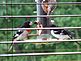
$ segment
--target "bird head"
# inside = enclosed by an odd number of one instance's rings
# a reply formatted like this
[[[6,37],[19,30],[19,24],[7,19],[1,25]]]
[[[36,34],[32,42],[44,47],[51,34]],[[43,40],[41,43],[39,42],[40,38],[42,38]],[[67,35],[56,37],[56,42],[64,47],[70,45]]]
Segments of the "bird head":
[[[32,24],[32,22],[28,21],[24,22],[24,23],[22,27],[25,28],[30,28]]]
[[[33,23],[37,25],[40,24],[42,23],[38,20],[37,20]]]

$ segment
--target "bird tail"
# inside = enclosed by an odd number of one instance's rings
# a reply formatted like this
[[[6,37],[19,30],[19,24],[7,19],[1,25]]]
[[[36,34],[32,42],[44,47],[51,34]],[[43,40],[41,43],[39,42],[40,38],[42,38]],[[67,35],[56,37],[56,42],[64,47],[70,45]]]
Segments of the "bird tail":
[[[72,31],[68,36],[72,39],[74,39],[74,33]]]
[[[14,44],[12,43],[9,48],[8,51],[11,51],[13,47],[13,45]],[[13,38],[14,39],[13,37],[12,42],[13,42]]]
[[[65,30],[70,38],[73,39],[74,39],[75,34],[72,32],[68,30]]]

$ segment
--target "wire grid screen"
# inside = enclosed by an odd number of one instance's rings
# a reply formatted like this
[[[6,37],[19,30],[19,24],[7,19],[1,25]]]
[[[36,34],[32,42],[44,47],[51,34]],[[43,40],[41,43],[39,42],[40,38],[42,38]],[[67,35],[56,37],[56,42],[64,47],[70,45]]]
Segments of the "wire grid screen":
[[[54,42],[50,44],[47,43],[43,44],[28,43],[22,44],[18,44],[20,50],[19,51],[19,52],[16,52],[14,48],[13,49],[13,46],[11,50],[9,50],[11,45],[12,46],[12,44],[0,44],[0,55],[2,54],[13,53],[11,54],[18,53],[18,55],[20,51],[20,53],[32,53],[37,52],[35,53],[41,52],[39,53],[45,52],[43,53],[52,52],[67,52],[65,51],[70,52],[70,51],[74,52],[79,51],[77,52],[81,51],[81,46],[77,44],[74,42],[66,42],[58,43]],[[34,2],[35,4],[35,1],[33,0],[1,0],[0,3],[2,3],[4,4],[0,5],[1,9],[0,7],[1,11],[0,16],[11,16],[15,15],[13,16],[18,15],[36,15],[35,11],[34,11],[36,7],[35,5],[12,5],[13,2],[14,3],[29,3]],[[79,61],[81,60],[80,56],[81,58],[81,55],[79,54],[77,55],[57,55],[41,56],[17,56],[13,57],[15,56],[9,57],[0,57],[0,61],[24,61],[22,60],[27,61],[49,61],[47,60],[52,61]],[[33,21],[34,20],[37,18],[30,18],[25,16],[25,18],[10,18],[4,17],[6,18],[0,18],[1,22],[0,20],[0,24],[3,26],[0,26],[0,28],[9,28],[13,27],[12,28],[16,27],[20,27],[24,21],[29,20]],[[16,31],[0,31],[0,40],[3,41],[7,41],[5,40],[9,41],[12,40],[13,36]],[[52,14],[57,14],[57,12],[60,12],[58,14],[64,14],[62,13],[67,14],[69,13],[72,14],[70,11],[70,9],[66,9],[68,10],[67,12],[63,12],[63,10],[65,7],[62,6],[63,9],[62,9],[59,7],[56,9],[57,11],[56,11]],[[65,17],[61,19],[59,18],[55,18],[56,21],[57,19],[57,23],[60,22],[59,25],[62,24],[63,27],[65,23],[66,24],[62,19],[66,19]],[[75,21],[74,19],[75,19],[77,20],[76,21],[78,24],[79,27],[80,25],[78,22],[79,20],[76,19],[78,19],[80,19],[80,17],[76,18],[74,16],[74,18],[70,20]],[[77,10],[80,9],[76,7],[76,9],[73,13],[74,14],[76,10]],[[8,5],[4,3],[10,3],[12,4],[10,5]],[[77,33],[76,35],[77,36],[75,37],[80,38],[80,35],[79,37]],[[71,17],[67,18],[68,19],[67,21],[68,23],[70,19],[69,18]],[[72,5],[68,7],[72,7],[73,6],[74,8],[74,5]],[[81,32],[79,31],[75,31],[76,33]],[[59,11],[57,9],[60,8],[61,10]],[[79,13],[77,12],[76,14],[80,14],[80,11]],[[35,37],[30,37],[33,38],[37,38]],[[78,5],[77,5],[78,7],[80,6]],[[32,11],[31,9],[32,6]],[[73,7],[72,10],[74,9]],[[74,21],[73,23],[75,24]],[[52,19],[54,19],[53,17]],[[70,25],[69,23],[68,25]],[[58,21],[59,20],[61,21]]]

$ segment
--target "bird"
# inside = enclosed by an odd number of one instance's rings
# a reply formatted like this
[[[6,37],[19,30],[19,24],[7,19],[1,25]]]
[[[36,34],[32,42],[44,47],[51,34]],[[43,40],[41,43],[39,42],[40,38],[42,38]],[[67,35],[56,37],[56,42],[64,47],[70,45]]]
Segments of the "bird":
[[[29,29],[25,30],[19,30],[14,34],[13,39],[14,41],[26,38],[28,33],[32,30],[27,30]],[[20,28],[30,28],[32,24],[32,22],[27,21],[25,22],[24,23]]]
[[[57,39],[62,39],[63,40],[68,39],[72,39],[74,37],[74,33],[68,30],[64,29],[52,29],[51,31],[51,35]],[[49,27],[58,27],[60,26],[52,25]]]
[[[12,41],[17,41],[26,40],[27,38],[28,33],[30,33],[32,31],[28,29],[26,30],[24,30],[20,29],[22,30],[17,30],[17,31],[14,35],[12,39]],[[24,24],[19,28],[30,28],[32,24],[32,22],[28,21],[24,22]],[[18,53],[19,51],[19,46],[16,44],[14,43],[10,46],[9,51],[12,49],[13,46],[14,48]]]
[[[71,30],[61,29],[52,29],[51,31],[51,35],[58,40],[62,40],[74,39],[74,37],[75,33],[70,31]],[[81,45],[78,41],[77,41],[74,42],[79,45],[80,47]],[[54,25],[49,26],[52,27],[60,27],[58,26],[57,26],[53,24]],[[60,42],[61,41],[59,41],[59,42]]]
[[[42,3],[42,5],[41,6],[44,12],[48,14],[46,15],[50,15],[53,11],[54,10],[55,10],[57,6],[56,2],[58,1],[55,0],[43,0]],[[53,4],[52,5],[52,3],[53,3]],[[55,4],[54,5],[54,3],[55,3]]]
[[[43,27],[42,23],[38,20],[37,20],[33,23],[36,24],[36,28],[43,28]],[[42,34],[42,30],[37,30],[37,34],[40,35]]]

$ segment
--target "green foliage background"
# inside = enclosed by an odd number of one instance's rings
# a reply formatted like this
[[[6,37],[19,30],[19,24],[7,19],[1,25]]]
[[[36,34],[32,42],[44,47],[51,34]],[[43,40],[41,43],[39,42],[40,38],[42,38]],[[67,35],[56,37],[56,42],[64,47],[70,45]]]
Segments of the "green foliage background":
[[[81,51],[81,45],[79,45],[74,42],[69,42],[55,43],[56,42],[49,44],[47,44],[43,45],[45,44],[39,45],[39,44],[37,45],[33,43],[17,44],[20,46],[20,50],[25,53],[34,52],[70,52]],[[58,55],[42,56],[25,56],[23,57],[24,56],[18,57],[0,57],[0,61],[79,61],[81,60],[81,56],[80,54],[78,55]],[[0,16],[11,15],[35,15],[37,14],[33,12],[36,11],[36,5],[13,5],[9,6],[11,5],[7,5],[3,4],[5,5],[0,5]],[[53,13],[55,15],[66,15],[64,14],[68,15],[77,14],[81,14],[81,5],[76,5],[60,4],[62,5],[57,5],[57,7]],[[17,28],[15,27],[20,27],[24,21],[33,21],[33,22],[37,19],[35,18],[0,18],[0,28],[9,28],[13,27]],[[54,18],[50,18],[54,20],[55,20],[55,24],[60,26],[67,27],[80,27],[81,25],[81,17],[58,17]],[[13,36],[15,32],[16,31],[0,31],[0,41],[8,41],[12,40]],[[10,46],[10,44],[0,44],[0,52],[1,54],[6,53],[17,53],[14,50],[13,48],[11,51],[8,51],[8,50]],[[0,0],[0,3],[6,3],[4,2],[11,3],[28,3],[30,2],[31,3],[36,1],[32,0],[6,0],[8,1],[4,0]],[[72,30],[75,34],[75,38],[81,38],[81,29],[71,29],[71,32]],[[58,2],[81,2],[81,0],[58,0]],[[33,33],[35,33],[34,29],[32,32]],[[35,37],[29,37],[32,38],[37,38]],[[34,25],[31,27],[35,27]]]

